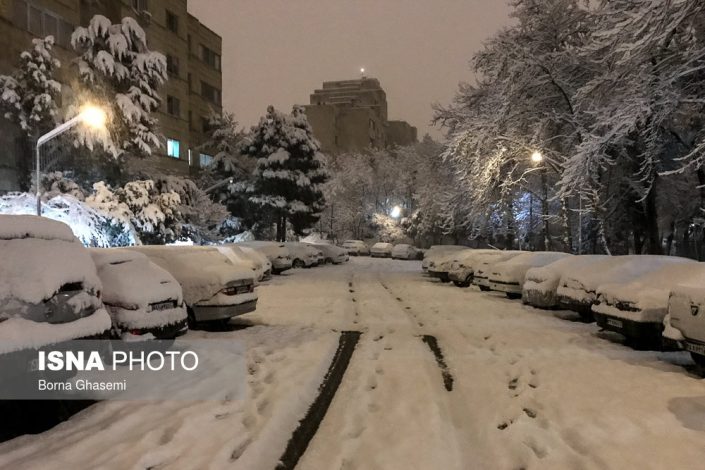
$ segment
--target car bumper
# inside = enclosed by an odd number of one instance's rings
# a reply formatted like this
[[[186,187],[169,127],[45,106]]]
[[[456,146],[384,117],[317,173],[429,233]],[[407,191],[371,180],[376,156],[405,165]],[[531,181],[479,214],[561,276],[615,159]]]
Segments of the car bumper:
[[[557,303],[560,308],[570,310],[578,313],[584,316],[592,316],[592,312],[591,308],[593,302],[591,301],[578,300],[573,298],[560,295],[557,295]]]
[[[391,256],[391,254],[387,253],[376,253],[372,252],[374,253],[370,253],[370,256],[373,257],[386,258],[390,258]]]
[[[558,306],[558,304],[555,293],[551,291],[544,291],[533,289],[525,289],[522,293],[522,299],[524,303],[539,308],[550,309]]]
[[[214,306],[199,306],[197,305],[192,308],[195,320],[199,322],[218,321],[223,320],[248,313],[256,310],[257,300],[252,300],[236,305]]]
[[[486,277],[474,276],[473,281],[473,285],[486,287],[490,287],[489,279]]]
[[[663,323],[647,322],[643,322],[635,321],[595,312],[593,312],[597,325],[603,329],[619,333],[629,338],[641,339],[660,343],[663,327]]]
[[[488,283],[491,290],[513,294],[522,294],[522,287],[517,283],[510,283],[499,281],[493,280],[489,280]]]
[[[450,280],[448,272],[437,271],[433,271],[429,270],[428,273],[430,277],[440,279],[444,281],[448,281]]]
[[[156,339],[171,339],[184,334],[188,331],[187,320],[185,319],[173,324],[156,327],[131,330],[128,333],[139,336],[150,334]]]

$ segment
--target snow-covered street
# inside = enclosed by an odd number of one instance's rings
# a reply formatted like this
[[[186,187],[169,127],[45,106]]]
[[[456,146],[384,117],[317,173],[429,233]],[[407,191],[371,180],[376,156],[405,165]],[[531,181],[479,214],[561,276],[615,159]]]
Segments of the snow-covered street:
[[[231,338],[242,341],[247,349],[248,393],[245,399],[235,399],[226,391],[209,402],[104,402],[95,405],[53,429],[38,436],[25,436],[0,445],[1,468],[217,468],[274,469],[295,428],[314,399],[335,351],[340,331],[359,331],[363,333],[331,405],[297,468],[310,469],[626,468],[699,468],[705,460],[705,388],[702,381],[688,371],[692,363],[686,353],[637,352],[620,344],[617,337],[599,332],[594,324],[582,324],[574,313],[538,310],[474,288],[461,289],[422,276],[420,263],[359,257],[343,265],[291,271],[259,287],[260,302],[255,312],[234,320],[232,331],[190,331],[186,338]],[[446,382],[427,338],[435,338],[447,367]]]

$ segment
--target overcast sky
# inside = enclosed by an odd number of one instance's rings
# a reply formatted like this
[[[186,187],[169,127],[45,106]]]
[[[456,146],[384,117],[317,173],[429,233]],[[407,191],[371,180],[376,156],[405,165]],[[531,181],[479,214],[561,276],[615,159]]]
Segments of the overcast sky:
[[[288,112],[293,104],[308,104],[310,93],[324,81],[359,78],[359,68],[365,67],[368,76],[378,78],[387,94],[390,119],[404,119],[419,128],[419,137],[427,131],[439,138],[440,132],[430,127],[431,102],[447,103],[452,97],[459,82],[472,80],[467,61],[489,35],[509,23],[506,0],[189,0],[189,11],[223,37],[223,97],[225,109],[235,113],[241,124],[248,127],[256,122],[269,104]]]

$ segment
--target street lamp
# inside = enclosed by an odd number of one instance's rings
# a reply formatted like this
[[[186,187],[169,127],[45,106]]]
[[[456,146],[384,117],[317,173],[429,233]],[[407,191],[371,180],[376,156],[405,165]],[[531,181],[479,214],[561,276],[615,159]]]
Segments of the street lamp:
[[[390,214],[392,216],[391,217],[396,219],[400,217],[402,212],[402,208],[401,207],[397,205],[396,207],[395,205]]]
[[[531,156],[531,158],[532,162],[536,163],[540,163],[542,162],[544,158],[541,152],[537,151],[535,151]]]
[[[107,116],[104,110],[95,106],[89,105],[84,107],[78,115],[43,135],[38,138],[36,145],[36,188],[37,210],[37,215],[41,217],[41,202],[40,179],[40,149],[43,144],[60,135],[77,125],[78,123],[82,123],[91,128],[96,129],[103,129],[107,120]]]

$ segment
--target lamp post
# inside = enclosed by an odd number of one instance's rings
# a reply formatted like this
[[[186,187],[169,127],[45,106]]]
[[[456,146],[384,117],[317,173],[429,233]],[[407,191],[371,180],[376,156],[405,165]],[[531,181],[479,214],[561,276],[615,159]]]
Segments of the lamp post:
[[[86,106],[78,115],[43,135],[37,139],[36,148],[36,191],[37,215],[41,217],[41,201],[40,178],[40,150],[42,145],[72,128],[81,122],[90,127],[97,129],[104,127],[107,117],[105,112],[100,108],[93,106]]]
[[[403,209],[399,206],[397,205],[395,206],[394,206],[390,214],[392,218],[397,219],[401,216],[402,210]]]

